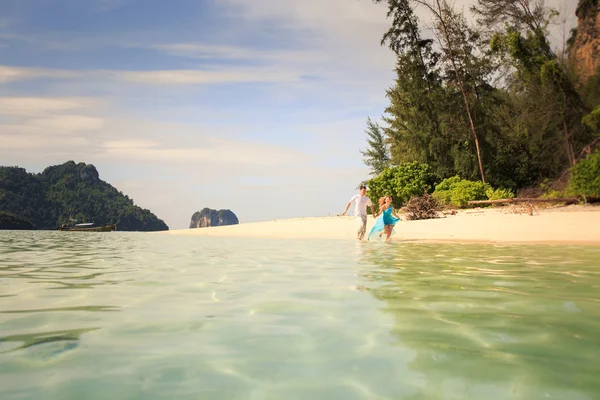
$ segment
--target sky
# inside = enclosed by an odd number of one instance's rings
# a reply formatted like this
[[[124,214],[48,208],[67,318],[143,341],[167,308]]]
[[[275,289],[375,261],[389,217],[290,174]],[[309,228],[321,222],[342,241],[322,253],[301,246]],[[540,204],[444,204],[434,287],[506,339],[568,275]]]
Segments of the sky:
[[[359,151],[366,148],[366,117],[379,122],[387,103],[384,92],[393,82],[394,54],[378,43],[391,22],[386,19],[386,6],[365,0],[0,0],[0,165],[20,166],[33,173],[70,160],[95,165],[103,179],[164,220],[171,229],[188,228],[192,214],[206,207],[232,210],[242,223],[277,219],[341,214],[360,181],[370,178]],[[546,3],[564,12],[564,24],[553,28],[554,41],[559,44],[562,34],[576,24],[574,0],[551,0]],[[467,7],[474,0],[455,0],[456,7]]]

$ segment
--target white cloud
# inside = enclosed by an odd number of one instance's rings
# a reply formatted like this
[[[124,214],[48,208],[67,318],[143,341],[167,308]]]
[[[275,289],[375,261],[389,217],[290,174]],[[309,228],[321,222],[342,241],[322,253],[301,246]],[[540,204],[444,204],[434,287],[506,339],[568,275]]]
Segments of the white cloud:
[[[27,129],[31,127],[13,127],[0,125],[3,132],[0,136],[0,142],[2,145],[0,148],[0,157],[3,161],[3,165],[7,165],[4,160],[13,160],[17,161],[32,160],[42,161],[54,154],[56,150],[60,150],[60,154],[70,155],[88,147],[91,144],[87,138],[76,136],[52,136],[50,139],[47,132],[42,132],[36,129]],[[12,134],[17,131],[19,134]]]
[[[217,137],[225,131],[196,124],[173,123],[147,119],[124,118],[117,116],[118,105],[109,103],[106,99],[84,98],[64,98],[2,97],[0,101],[7,106],[0,109],[0,127],[4,140],[3,149],[35,149],[55,148],[57,144],[64,145],[66,140],[72,139],[71,148],[81,145],[81,151],[99,158],[118,161],[131,160],[153,163],[157,162],[176,164],[193,162],[205,164],[247,166],[276,166],[302,163],[308,159],[307,155],[294,149],[237,138]],[[238,125],[235,129],[238,134],[243,133]],[[39,152],[39,157],[43,158],[44,154]]]
[[[187,42],[181,42],[177,43],[166,43],[149,45],[146,47],[157,50],[169,55],[201,59],[234,60],[243,60],[259,62],[262,64],[267,63],[304,63],[325,62],[331,60],[331,55],[325,52],[312,50],[262,49],[256,49],[245,47],[229,45],[217,45],[201,43]],[[140,45],[130,45],[133,47],[145,47]]]
[[[103,147],[107,149],[114,149],[123,150],[145,148],[151,148],[159,146],[161,144],[158,142],[146,140],[130,140],[124,139],[126,140],[118,140],[108,141],[104,142]]]
[[[363,29],[369,25],[381,25],[386,22],[382,19],[386,10],[385,6],[375,4],[371,1],[345,0],[330,0],[326,2],[318,0],[289,0],[284,2],[276,0],[256,0],[252,1],[240,0],[221,0],[221,4],[226,6],[226,12],[236,12],[245,19],[256,20],[275,20],[282,21],[290,27],[295,28],[313,28],[320,31],[342,31],[346,32],[356,29]]]
[[[231,83],[269,82],[290,82],[297,81],[300,77],[298,73],[289,69],[279,69],[275,67],[229,67],[214,67],[210,69],[179,69],[157,70],[73,70],[0,66],[0,84],[12,81],[40,79],[40,78],[53,79],[93,80],[99,83],[103,81],[128,82],[149,85],[201,85]]]
[[[0,128],[4,138],[3,145],[8,149],[36,149],[55,148],[60,145],[69,147],[89,145],[86,135],[92,132],[99,132],[105,123],[103,118],[92,114],[98,112],[106,101],[100,99],[84,97],[0,97]]]
[[[60,79],[73,78],[78,76],[77,72],[66,70],[42,68],[26,67],[13,67],[0,65],[0,83],[3,83],[11,81],[32,79],[45,78],[51,78]]]
[[[81,115],[59,115],[46,118],[34,119],[30,121],[30,125],[39,127],[41,129],[52,132],[65,133],[88,131],[98,131],[104,126],[104,120],[100,118],[92,117]]]
[[[136,71],[114,71],[110,74],[125,81],[156,85],[163,85],[214,84],[229,83],[268,82],[283,82],[294,81],[300,78],[296,73],[289,71],[281,71],[274,68],[228,68],[209,70],[182,70]]]
[[[87,43],[88,46],[92,42],[98,42],[98,40],[88,40],[81,38],[71,38],[67,40],[55,40],[48,37],[30,34],[10,33],[0,33],[0,40],[4,41],[3,45],[8,47],[11,46],[20,47],[24,43],[34,46],[38,49],[44,51],[71,51],[83,49]]]
[[[375,61],[369,58],[381,53],[379,47],[381,36],[389,26],[389,22],[386,18],[387,6],[380,4],[375,4],[371,1],[345,0],[289,0],[284,2],[275,0],[257,0],[253,1],[237,0],[223,0],[219,4],[224,6],[227,12],[232,12],[238,19],[259,25],[268,23],[281,30],[295,33],[294,38],[300,41],[306,47],[326,49],[332,54],[339,55],[344,53],[348,56],[355,56],[356,61]]]
[[[108,141],[101,146],[105,149],[100,156],[110,158],[154,162],[186,163],[193,162],[209,166],[226,165],[231,166],[277,166],[298,164],[310,159],[307,155],[288,148],[236,140],[227,140],[211,138],[204,138],[202,142],[202,147],[171,147],[165,144],[140,140]]]
[[[93,107],[97,107],[101,105],[102,101],[98,99],[82,97],[0,97],[0,115],[9,116],[37,116],[51,114],[59,112],[71,111],[81,109],[89,109]]]

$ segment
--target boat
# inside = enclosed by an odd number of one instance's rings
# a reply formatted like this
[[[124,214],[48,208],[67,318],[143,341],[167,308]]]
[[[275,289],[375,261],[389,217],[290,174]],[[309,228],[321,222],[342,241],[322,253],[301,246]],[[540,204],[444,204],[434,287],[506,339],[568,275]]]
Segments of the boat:
[[[67,224],[64,224],[59,227],[59,231],[67,231],[88,232],[106,232],[113,231],[117,230],[117,224],[108,225],[104,226],[94,226],[94,223],[82,223],[78,224],[71,225]]]

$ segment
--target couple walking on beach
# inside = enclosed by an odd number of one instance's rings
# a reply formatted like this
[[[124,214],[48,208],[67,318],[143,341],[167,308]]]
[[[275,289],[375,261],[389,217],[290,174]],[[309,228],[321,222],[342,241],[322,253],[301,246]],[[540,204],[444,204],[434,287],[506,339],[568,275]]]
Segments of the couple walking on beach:
[[[374,218],[380,216],[376,221],[367,238],[369,240],[376,237],[381,238],[384,234],[387,241],[392,234],[394,225],[401,219],[392,208],[392,196],[384,196],[379,199],[379,212],[375,213],[373,205],[371,201],[366,195],[366,187],[361,184],[359,193],[351,198],[347,205],[345,211],[341,214],[344,216],[354,201],[355,205],[354,212],[358,224],[357,239],[362,240],[366,232],[367,218],[367,207],[370,207]]]

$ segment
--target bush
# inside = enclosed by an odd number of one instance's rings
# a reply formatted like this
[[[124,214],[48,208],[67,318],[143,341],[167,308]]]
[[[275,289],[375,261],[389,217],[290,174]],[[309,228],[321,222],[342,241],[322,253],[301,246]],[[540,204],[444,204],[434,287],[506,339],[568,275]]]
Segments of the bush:
[[[415,196],[411,197],[404,208],[405,212],[405,216],[407,220],[418,220],[436,218],[438,217],[438,211],[439,205],[436,199],[431,195],[426,193],[421,196]]]
[[[600,106],[597,106],[593,111],[582,118],[582,123],[595,132],[599,132],[600,130]]]
[[[433,191],[434,185],[440,180],[429,165],[416,162],[413,162],[386,169],[380,174],[368,182],[369,190],[369,195],[377,209],[379,197],[390,195],[394,197],[393,206],[397,209],[401,207],[413,196],[419,196],[424,193],[429,193]]]
[[[600,151],[597,151],[586,158],[578,162],[571,170],[571,176],[568,188],[568,192],[578,195],[590,196],[595,197],[600,197]]]
[[[514,198],[515,196],[513,192],[509,189],[503,189],[499,188],[497,189],[493,189],[490,185],[486,190],[486,195],[489,201],[490,200],[496,200]]]
[[[487,200],[487,196],[486,191],[492,187],[479,181],[474,181],[464,180],[457,176],[446,179],[436,186],[433,196],[442,204],[449,205],[456,207],[467,207],[468,201],[483,200]]]
[[[561,190],[555,189],[558,183],[553,182],[548,179],[544,179],[544,181],[540,185],[540,187],[543,192],[540,196],[540,198],[545,199],[557,199],[562,198],[569,197],[571,194],[568,188]]]
[[[435,191],[438,192],[451,190],[456,186],[454,185],[458,184],[462,179],[458,175],[445,179],[441,182],[435,187]]]

